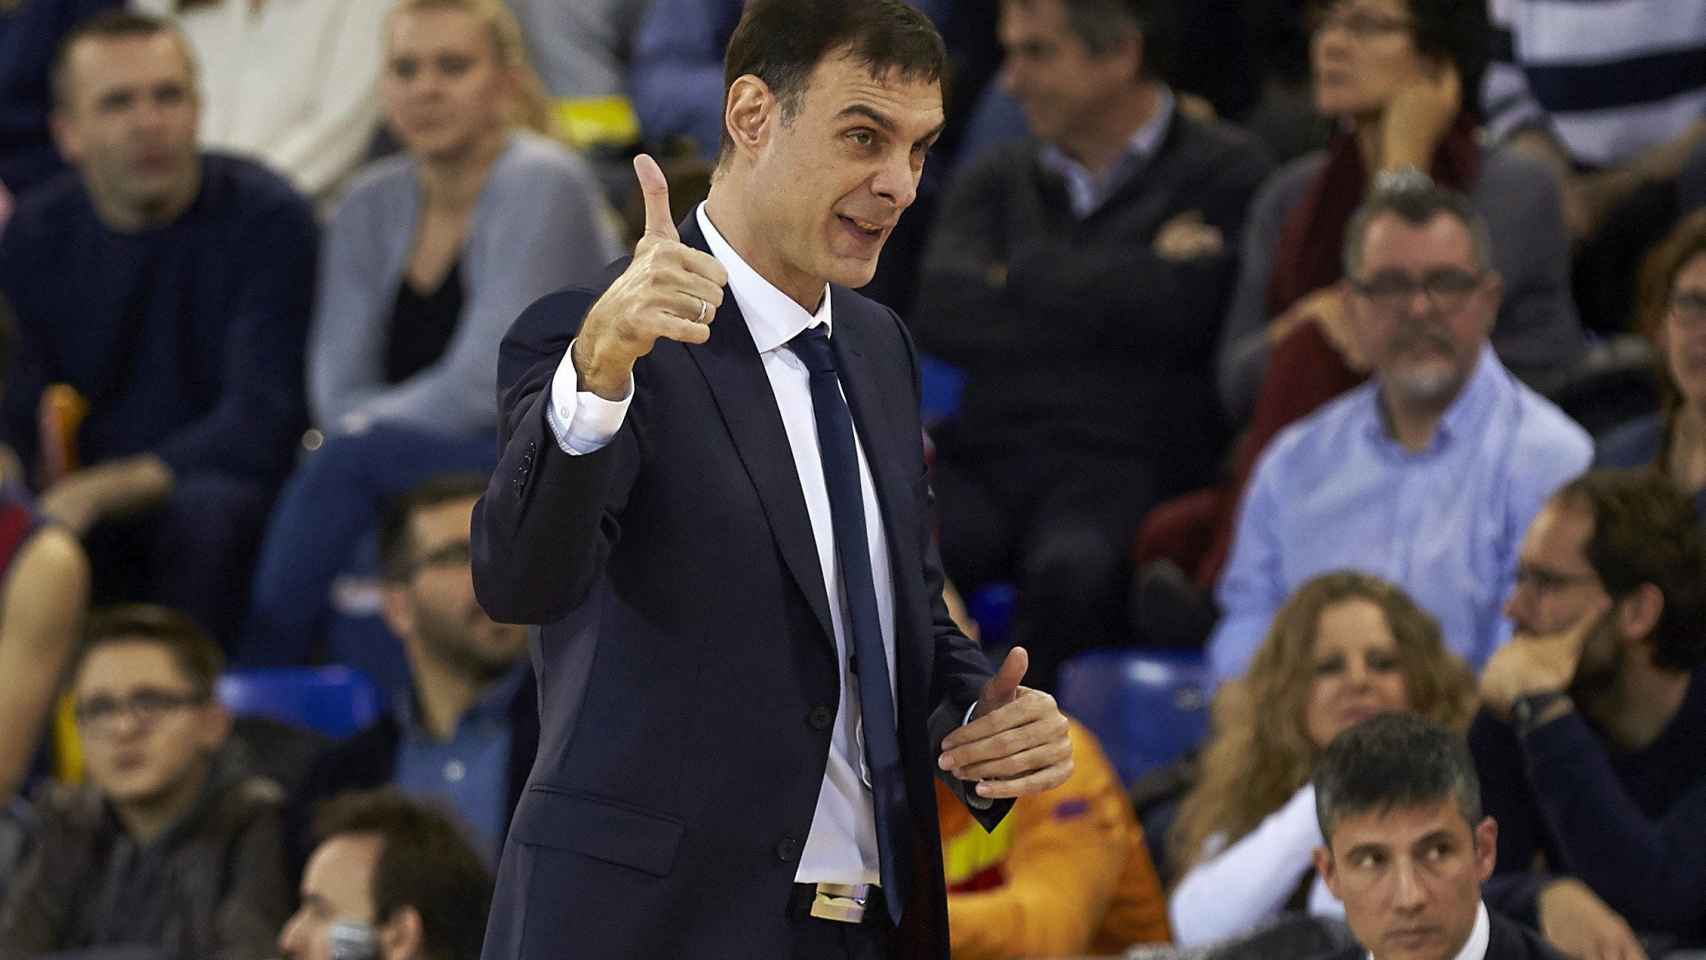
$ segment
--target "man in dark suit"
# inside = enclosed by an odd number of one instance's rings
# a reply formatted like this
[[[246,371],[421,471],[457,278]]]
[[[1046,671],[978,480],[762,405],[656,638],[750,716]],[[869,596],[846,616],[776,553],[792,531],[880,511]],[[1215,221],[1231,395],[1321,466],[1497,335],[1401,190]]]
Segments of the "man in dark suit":
[[[1481,898],[1481,886],[1492,873],[1497,851],[1497,823],[1482,814],[1479,781],[1464,739],[1411,713],[1393,713],[1374,717],[1338,735],[1325,752],[1313,776],[1317,814],[1325,844],[1314,852],[1316,869],[1345,909],[1346,920],[1361,945],[1329,955],[1331,960],[1541,960],[1557,960],[1560,956],[1533,932],[1488,911]]]
[[[912,346],[896,315],[849,290],[870,280],[886,237],[914,198],[926,155],[942,127],[942,42],[926,19],[899,0],[752,0],[727,49],[724,143],[708,200],[677,229],[669,223],[666,183],[650,157],[635,162],[647,204],[647,231],[632,259],[599,284],[546,297],[519,318],[500,354],[502,460],[474,516],[475,587],[495,619],[540,624],[532,650],[542,698],[540,752],[508,833],[486,944],[486,958],[947,957],[945,898],[931,776],[942,776],[991,828],[1015,798],[1060,784],[1072,770],[1066,722],[1048,695],[1019,686],[1027,656],[1017,649],[996,673],[947,615],[932,541]]]

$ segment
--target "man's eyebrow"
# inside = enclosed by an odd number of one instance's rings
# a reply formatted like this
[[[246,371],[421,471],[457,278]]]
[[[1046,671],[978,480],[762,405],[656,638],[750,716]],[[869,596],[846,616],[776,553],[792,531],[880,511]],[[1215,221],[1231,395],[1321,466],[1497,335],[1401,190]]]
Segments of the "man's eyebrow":
[[[894,123],[890,118],[875,108],[862,103],[855,103],[843,108],[836,116],[837,120],[855,117],[862,117],[868,120],[886,132],[892,133],[894,129]]]

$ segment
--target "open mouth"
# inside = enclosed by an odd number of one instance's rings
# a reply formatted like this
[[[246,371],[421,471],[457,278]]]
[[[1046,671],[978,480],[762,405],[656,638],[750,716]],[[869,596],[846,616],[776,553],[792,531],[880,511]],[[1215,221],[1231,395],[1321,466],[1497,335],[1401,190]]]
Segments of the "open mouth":
[[[855,235],[867,241],[873,241],[881,238],[887,230],[885,225],[846,216],[838,214],[838,219]]]

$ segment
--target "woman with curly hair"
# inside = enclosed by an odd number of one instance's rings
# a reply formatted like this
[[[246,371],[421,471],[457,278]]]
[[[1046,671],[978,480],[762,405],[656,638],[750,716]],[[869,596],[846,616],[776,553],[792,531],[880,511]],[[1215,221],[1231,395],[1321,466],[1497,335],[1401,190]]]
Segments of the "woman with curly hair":
[[[1447,651],[1435,622],[1398,588],[1378,578],[1354,572],[1334,572],[1307,581],[1282,607],[1246,675],[1223,686],[1215,701],[1212,737],[1199,762],[1197,783],[1184,800],[1170,839],[1170,856],[1184,870],[1169,903],[1175,941],[1185,946],[1237,936],[1290,909],[1304,909],[1313,914],[1342,914],[1342,908],[1312,871],[1311,853],[1321,842],[1309,780],[1316,757],[1338,733],[1377,713],[1408,710],[1461,731],[1468,724],[1475,702],[1475,682],[1468,668]]]
[[[1706,523],[1706,208],[1684,217],[1648,258],[1642,270],[1637,308],[1639,328],[1658,344],[1663,401],[1662,411],[1616,429],[1600,442],[1595,466],[1627,468],[1653,466],[1693,498],[1696,516]]]

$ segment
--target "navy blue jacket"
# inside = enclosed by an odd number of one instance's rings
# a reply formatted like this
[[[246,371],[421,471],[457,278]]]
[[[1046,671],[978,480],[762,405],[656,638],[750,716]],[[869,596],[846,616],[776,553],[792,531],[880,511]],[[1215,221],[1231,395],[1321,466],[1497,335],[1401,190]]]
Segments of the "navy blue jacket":
[[[557,445],[544,416],[554,372],[599,289],[574,289],[546,297],[521,316],[504,343],[499,366],[502,457],[473,519],[474,579],[479,601],[497,620],[541,624],[531,648],[542,700],[539,754],[511,825],[499,873],[484,955],[488,960],[787,957],[793,931],[785,910],[825,773],[840,679],[828,605],[807,509],[774,395],[735,299],[724,300],[703,346],[661,340],[635,367],[636,393],[623,426],[608,445],[591,455],[568,457]],[[892,560],[899,729],[915,856],[900,935],[903,957],[947,958],[946,902],[932,779],[941,738],[958,725],[992,671],[980,650],[955,627],[941,599],[942,575],[932,541],[913,348],[895,313],[844,288],[832,287],[834,338],[847,399],[873,475]],[[692,217],[681,228],[684,243],[707,249]],[[1011,802],[977,814],[992,829]]]

